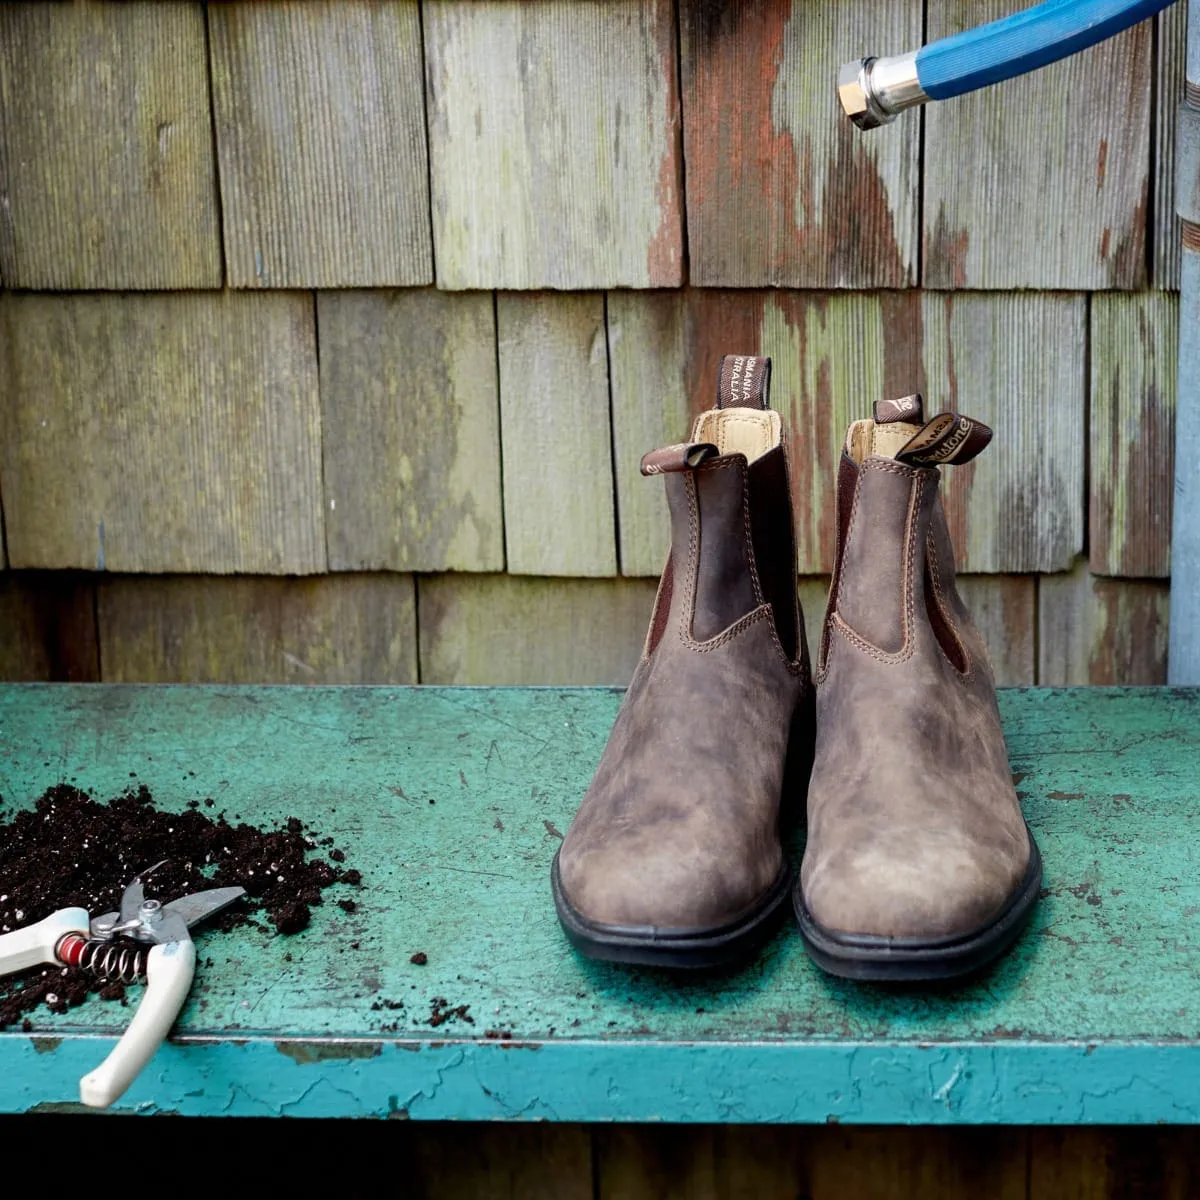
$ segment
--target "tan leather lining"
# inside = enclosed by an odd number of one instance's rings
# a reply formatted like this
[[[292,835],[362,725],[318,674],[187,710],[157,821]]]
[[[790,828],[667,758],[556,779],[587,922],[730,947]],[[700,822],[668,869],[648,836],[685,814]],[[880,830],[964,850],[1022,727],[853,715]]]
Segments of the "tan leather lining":
[[[779,444],[781,439],[781,418],[774,410],[758,410],[746,408],[711,409],[697,416],[691,440],[715,444],[722,455],[737,453],[743,454],[750,464]]]
[[[871,419],[853,422],[848,431],[846,442],[846,451],[854,461],[860,464],[869,456],[892,458],[919,432],[922,426],[904,422],[877,424]]]

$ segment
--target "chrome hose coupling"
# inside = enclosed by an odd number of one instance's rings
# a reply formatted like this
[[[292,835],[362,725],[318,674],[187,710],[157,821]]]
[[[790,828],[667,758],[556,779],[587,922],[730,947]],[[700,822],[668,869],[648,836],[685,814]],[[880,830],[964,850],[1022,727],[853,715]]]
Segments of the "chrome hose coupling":
[[[916,51],[901,55],[881,58],[870,57],[845,64],[839,72],[838,94],[844,113],[861,129],[872,129],[891,122],[904,109],[925,103],[930,99],[919,83],[916,62]]]

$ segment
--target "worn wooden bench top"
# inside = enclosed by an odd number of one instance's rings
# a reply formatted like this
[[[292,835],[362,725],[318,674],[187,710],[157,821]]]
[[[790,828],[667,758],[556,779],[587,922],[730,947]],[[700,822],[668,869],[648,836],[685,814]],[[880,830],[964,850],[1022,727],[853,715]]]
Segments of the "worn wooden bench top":
[[[792,927],[785,927],[758,961],[739,973],[692,981],[589,962],[572,953],[556,924],[547,881],[550,861],[597,760],[621,696],[617,690],[6,686],[0,689],[0,791],[7,804],[28,804],[50,784],[68,778],[104,797],[122,790],[135,772],[165,808],[206,796],[256,822],[299,816],[336,839],[365,877],[353,915],[326,903],[306,933],[281,940],[252,929],[197,938],[203,964],[176,1034],[121,1103],[130,1110],[205,1114],[751,1122],[1192,1122],[1200,1114],[1200,693],[1152,689],[1011,691],[1001,696],[1014,771],[1045,857],[1047,892],[1029,930],[1006,961],[978,982],[955,991],[885,989],[832,980],[811,966]],[[0,1112],[58,1108],[75,1101],[79,1076],[98,1062],[130,1011],[96,1000],[59,1018],[39,1011],[34,1032],[0,1034]],[[431,1028],[433,999],[468,1006],[474,1025],[456,1018]],[[372,1008],[378,1000],[403,1001],[403,1009]]]

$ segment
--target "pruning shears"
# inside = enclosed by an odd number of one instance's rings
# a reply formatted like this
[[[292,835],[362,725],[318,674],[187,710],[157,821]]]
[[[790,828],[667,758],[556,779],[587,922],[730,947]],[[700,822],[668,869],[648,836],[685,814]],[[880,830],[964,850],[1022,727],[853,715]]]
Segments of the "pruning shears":
[[[91,918],[85,908],[63,908],[35,924],[0,937],[0,977],[44,964],[82,967],[103,980],[131,982],[144,976],[148,986],[129,1026],[103,1063],[80,1080],[80,1099],[85,1106],[103,1108],[117,1101],[156,1052],[177,1017],[193,981],[196,953],[188,928],[225,908],[246,893],[242,887],[217,888],[182,896],[167,903],[145,897],[144,877],[165,864],[159,863],[138,875],[124,890],[119,910]]]

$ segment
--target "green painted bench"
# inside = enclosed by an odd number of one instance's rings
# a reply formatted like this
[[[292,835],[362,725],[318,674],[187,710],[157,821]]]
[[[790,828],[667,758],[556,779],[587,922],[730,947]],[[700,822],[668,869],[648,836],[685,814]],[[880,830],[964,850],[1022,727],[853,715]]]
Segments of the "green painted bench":
[[[556,925],[547,882],[550,861],[602,748],[621,695],[612,689],[254,688],[14,685],[0,688],[0,791],[7,805],[29,803],[51,783],[68,778],[107,797],[138,775],[165,808],[206,796],[256,822],[298,815],[344,845],[365,879],[353,915],[327,904],[305,934],[279,940],[253,929],[197,937],[202,965],[176,1033],[120,1104],[127,1111],[201,1114],[603,1121],[958,1123],[1186,1123],[1200,1116],[1200,693],[1165,689],[1015,690],[1001,695],[1014,772],[1046,860],[1046,894],[1030,928],[1008,958],[987,976],[957,991],[889,990],[832,980],[811,966],[790,926],[742,973],[690,980],[591,963],[572,953]],[[39,1011],[33,1031],[0,1033],[0,1113],[72,1108],[80,1075],[101,1059],[130,1012],[97,1000],[59,1017]],[[429,1023],[435,998],[473,1017]]]

